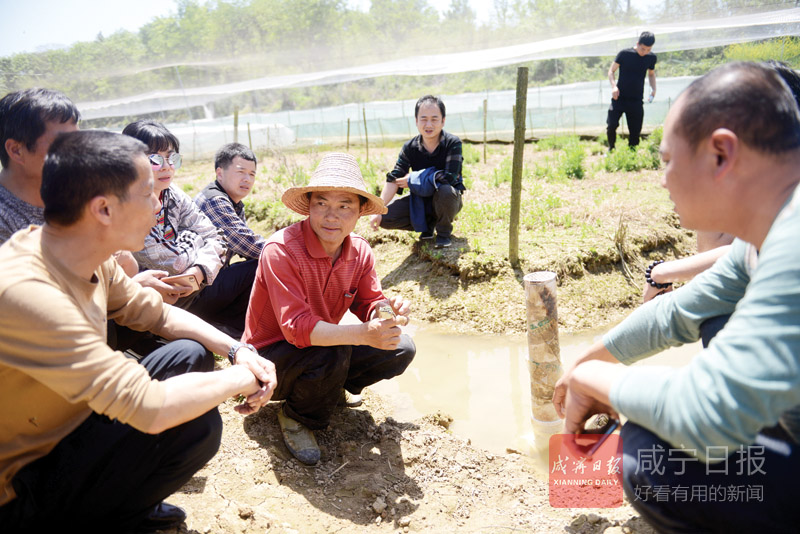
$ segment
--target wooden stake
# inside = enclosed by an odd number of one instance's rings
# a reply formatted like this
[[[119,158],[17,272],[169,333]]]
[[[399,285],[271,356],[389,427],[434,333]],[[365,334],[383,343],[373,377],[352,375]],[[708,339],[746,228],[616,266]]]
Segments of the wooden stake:
[[[519,223],[521,203],[522,177],[525,134],[525,125],[528,67],[518,67],[516,98],[516,104],[514,108],[514,147],[512,165],[511,203],[510,209],[509,232],[509,259],[512,266],[516,268],[519,266]]]

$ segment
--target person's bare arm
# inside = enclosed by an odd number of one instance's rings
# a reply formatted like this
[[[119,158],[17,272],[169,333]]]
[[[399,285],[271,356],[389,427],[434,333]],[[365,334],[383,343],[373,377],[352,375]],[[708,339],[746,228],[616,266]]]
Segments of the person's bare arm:
[[[656,94],[656,75],[654,69],[650,69],[648,72],[648,79],[651,90],[650,100],[654,99]]]
[[[620,92],[616,82],[615,72],[619,69],[619,64],[613,61],[608,72],[608,78],[610,82],[612,90],[612,99],[617,100]]]
[[[249,396],[260,391],[260,386],[254,374],[245,366],[237,365],[223,370],[211,373],[195,372],[171,377],[163,382],[166,390],[164,403],[150,426],[142,431],[155,434],[174,427],[200,416],[231,397],[239,394]],[[242,413],[251,413],[258,409],[248,403],[236,408]]]
[[[160,331],[155,333],[169,340],[178,339],[191,339],[200,343],[209,350],[217,354],[227,356],[236,340],[189,312],[179,308],[171,307],[166,321]],[[275,368],[273,363],[242,346],[235,355],[236,366],[245,366],[261,383],[261,389],[247,399],[247,404],[256,409],[262,406],[268,402],[277,384]]]
[[[398,315],[391,319],[380,319],[374,318],[367,322],[355,325],[340,325],[319,321],[312,330],[309,339],[312,346],[363,345],[368,345],[383,350],[393,350],[399,345],[402,325],[408,324],[408,316]]]
[[[650,276],[653,281],[660,284],[682,282],[690,280],[700,273],[711,267],[721,257],[729,252],[731,245],[726,245],[702,252],[688,257],[662,263],[655,265],[651,270]],[[643,293],[643,302],[649,301],[665,289],[654,288],[646,282]]]

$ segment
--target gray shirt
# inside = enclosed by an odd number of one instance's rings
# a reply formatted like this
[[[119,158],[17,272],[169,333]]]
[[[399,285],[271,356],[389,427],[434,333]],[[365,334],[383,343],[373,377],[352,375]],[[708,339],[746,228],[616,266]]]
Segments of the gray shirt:
[[[43,212],[43,208],[31,205],[18,198],[2,185],[0,185],[0,245],[8,240],[13,233],[32,224],[40,225],[44,224]]]

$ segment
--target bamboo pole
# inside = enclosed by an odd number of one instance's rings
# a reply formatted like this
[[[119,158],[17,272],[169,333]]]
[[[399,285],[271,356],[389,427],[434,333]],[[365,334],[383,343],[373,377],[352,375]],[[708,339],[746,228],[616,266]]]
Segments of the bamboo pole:
[[[519,222],[521,202],[522,178],[525,132],[526,97],[527,95],[528,67],[518,67],[516,98],[516,103],[514,111],[514,147],[512,165],[511,199],[509,229],[509,258],[511,265],[515,268],[519,266]]]
[[[249,147],[252,151],[252,138],[250,124],[248,121],[247,123],[248,139],[249,143]]]
[[[487,158],[487,118],[488,100],[484,98],[483,103],[483,161],[485,165]]]
[[[347,128],[346,147],[346,152],[350,153],[349,152],[350,140],[350,118],[348,118],[347,121]]]
[[[368,136],[367,123],[365,107],[362,110],[363,119],[365,132],[365,140],[366,154],[366,158],[365,162],[368,163],[369,161],[369,155]]]
[[[236,143],[238,142],[238,126],[239,110],[237,105],[234,109],[233,136],[233,142]]]

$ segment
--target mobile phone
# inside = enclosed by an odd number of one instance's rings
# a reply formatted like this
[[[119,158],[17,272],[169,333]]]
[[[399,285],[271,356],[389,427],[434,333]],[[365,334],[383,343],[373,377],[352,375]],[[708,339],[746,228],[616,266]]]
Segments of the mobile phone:
[[[180,275],[168,276],[161,279],[162,282],[172,285],[175,285],[191,287],[194,291],[198,291],[200,288],[199,284],[195,275],[191,274],[182,274]]]

